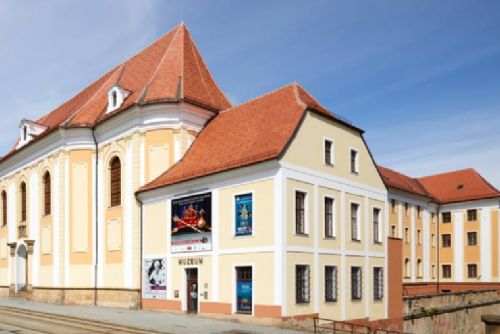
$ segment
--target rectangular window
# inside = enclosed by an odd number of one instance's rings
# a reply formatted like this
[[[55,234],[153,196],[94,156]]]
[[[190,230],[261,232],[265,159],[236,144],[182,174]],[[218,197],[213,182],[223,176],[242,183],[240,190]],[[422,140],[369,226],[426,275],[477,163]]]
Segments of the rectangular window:
[[[396,201],[393,199],[391,199],[391,207],[392,213],[396,213]]]
[[[422,244],[421,234],[421,230],[419,228],[417,231],[417,244],[420,245]]]
[[[431,267],[432,280],[433,279],[437,278],[436,277],[436,266],[433,264]]]
[[[333,166],[334,162],[333,155],[334,155],[334,151],[333,142],[330,140],[325,140],[324,143],[324,161],[326,165]]]
[[[338,274],[337,267],[335,266],[326,266],[325,269],[325,301],[328,302],[335,302],[337,301],[338,293]]]
[[[442,277],[445,278],[451,278],[451,265],[442,265]]]
[[[250,314],[252,313],[253,304],[252,300],[253,294],[252,295],[253,288],[252,271],[252,267],[236,267],[236,273],[237,279],[236,283],[237,305],[236,309],[237,313]]]
[[[361,300],[362,296],[362,268],[360,267],[351,267],[351,299],[354,300]]]
[[[310,269],[308,265],[296,265],[296,303],[299,304],[310,303]]]
[[[477,210],[475,209],[470,209],[472,210],[467,210],[467,217],[468,221],[476,221],[477,219]]]
[[[417,216],[420,220],[421,216],[421,207],[419,206],[417,206]]]
[[[451,212],[446,212],[442,213],[442,222],[445,223],[451,223]]]
[[[435,213],[431,213],[431,222],[433,223],[437,222],[435,220]]]
[[[447,248],[451,247],[451,234],[442,234],[442,246],[443,248]]]
[[[242,195],[235,195],[235,236],[243,236],[252,235],[253,231],[253,198],[252,194],[246,194]]]
[[[379,243],[381,242],[380,231],[380,226],[379,222],[380,218],[380,209],[376,208],[375,208],[373,210],[373,240],[375,243]]]
[[[359,205],[355,203],[351,203],[351,240],[358,241],[360,240],[359,235],[359,233],[358,228],[359,230],[358,221],[358,217]]]
[[[409,232],[409,228],[405,227],[407,228],[404,229],[405,233],[404,235],[405,243],[409,244],[410,243]]]
[[[467,232],[467,242],[468,246],[476,246],[477,244],[477,232]]]
[[[327,238],[331,238],[335,237],[334,215],[334,200],[333,198],[325,197],[324,205],[325,233],[325,237]]]
[[[296,210],[295,214],[296,214],[295,218],[296,234],[306,234],[306,230],[305,225],[306,225],[305,218],[305,203],[306,195],[304,192],[296,191],[295,196]]]
[[[358,160],[358,153],[356,150],[352,149],[350,151],[350,169],[351,173],[356,173],[356,175],[359,171]]]
[[[393,225],[391,227],[391,237],[395,238],[396,236],[396,227],[397,226]]]
[[[468,274],[468,278],[476,278],[477,276],[477,264],[468,264],[467,266]]]
[[[408,203],[404,203],[404,206],[405,216],[408,216],[409,214],[409,205]]]
[[[433,248],[437,247],[436,246],[436,241],[435,234],[432,234],[431,237],[431,243]]]
[[[374,299],[377,300],[382,300],[383,298],[383,282],[384,284],[383,277],[383,268],[377,267],[375,267],[373,271],[373,285]]]

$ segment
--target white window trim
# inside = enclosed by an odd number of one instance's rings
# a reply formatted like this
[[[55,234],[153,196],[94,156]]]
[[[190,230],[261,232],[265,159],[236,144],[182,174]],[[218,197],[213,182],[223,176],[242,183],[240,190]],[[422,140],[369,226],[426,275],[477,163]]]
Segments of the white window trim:
[[[384,226],[382,218],[382,208],[378,206],[373,206],[371,207],[372,221],[372,238],[373,240],[373,230],[374,214],[374,210],[377,209],[379,210],[378,215],[378,237],[379,241],[372,240],[372,241],[373,243],[378,245],[383,244],[383,228]]]
[[[451,280],[455,279],[454,278],[454,272],[453,263],[441,263],[440,266],[441,266],[440,271],[440,279]],[[450,274],[451,274],[449,278],[448,277],[444,277],[444,273],[443,266],[446,266],[444,265],[449,265],[450,267]]]
[[[465,233],[465,246],[468,247],[479,247],[480,245],[479,239],[480,235],[480,231],[475,229],[473,230],[466,230]],[[476,234],[476,244],[474,245],[469,245],[468,242],[468,233],[472,233],[470,232],[475,232]]]
[[[232,237],[235,239],[240,239],[251,238],[256,236],[255,219],[256,206],[255,203],[255,189],[250,189],[252,190],[236,192],[232,194]],[[239,196],[244,195],[248,195],[249,193],[252,197],[252,233],[251,235],[239,236],[236,235],[236,197]]]
[[[440,234],[440,247],[443,248],[452,248],[453,246],[453,233],[449,232],[444,232]],[[444,247],[443,238],[444,235],[450,235],[450,246],[446,247]]]
[[[416,236],[417,245],[422,245],[422,231],[420,228],[416,230],[417,238]]]
[[[323,238],[329,240],[336,239],[337,237],[337,200],[334,196],[330,195],[323,195],[323,225]],[[325,201],[328,198],[333,200],[332,213],[332,236],[326,236],[326,232],[324,219],[326,214],[326,210]]]
[[[356,175],[360,173],[359,155],[359,151],[357,148],[351,147],[350,147],[349,151],[349,155],[348,159],[349,163],[349,172],[352,174],[356,174]],[[354,172],[351,171],[351,153],[352,151],[356,152],[355,165]]]
[[[478,280],[480,277],[480,266],[478,262],[469,262],[465,263],[465,272],[466,270],[464,277],[468,280]],[[469,265],[476,265],[476,276],[474,277],[469,277],[469,273],[468,268]]]
[[[361,207],[361,203],[360,203],[356,201],[349,201],[349,227],[350,235],[349,240],[352,242],[360,242],[362,241],[361,236],[362,236],[361,229],[361,221],[360,217]],[[356,217],[357,227],[357,233],[356,238],[358,239],[352,239],[352,220],[351,222],[352,216],[352,204],[356,204],[357,206],[357,213]]]
[[[336,165],[335,158],[335,141],[332,139],[327,137],[323,137],[323,153],[322,151],[323,161],[324,165],[329,167],[333,167]],[[325,158],[326,145],[326,141],[328,141],[331,143],[330,158],[331,164],[326,163]]]
[[[294,235],[300,237],[309,236],[309,193],[308,191],[301,188],[294,188],[293,191],[293,227]],[[304,234],[298,233],[297,234],[296,221],[296,194],[297,192],[301,192],[305,194],[304,205]]]

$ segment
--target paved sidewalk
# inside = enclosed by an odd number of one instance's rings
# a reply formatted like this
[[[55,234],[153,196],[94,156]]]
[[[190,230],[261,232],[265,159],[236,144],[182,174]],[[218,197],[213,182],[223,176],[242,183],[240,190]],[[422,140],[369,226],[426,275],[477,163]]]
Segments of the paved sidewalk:
[[[230,321],[213,320],[195,316],[162,312],[87,306],[75,306],[47,304],[6,297],[0,297],[0,306],[10,307],[39,312],[50,313],[65,316],[77,317],[126,326],[136,327],[145,330],[149,330],[175,334],[179,333],[216,334],[214,333],[229,334],[255,334],[259,333],[278,334],[298,334],[304,332],[241,323]]]

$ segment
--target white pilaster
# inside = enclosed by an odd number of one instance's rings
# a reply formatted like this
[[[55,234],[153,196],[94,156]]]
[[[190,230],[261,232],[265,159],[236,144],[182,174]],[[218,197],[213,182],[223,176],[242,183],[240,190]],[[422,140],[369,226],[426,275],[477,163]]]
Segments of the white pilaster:
[[[411,260],[410,262],[411,268],[411,281],[414,282],[416,281],[417,271],[418,267],[417,269],[416,247],[417,243],[416,232],[416,225],[415,208],[412,204],[410,212],[411,217],[410,236],[411,247],[410,250],[410,256]]]
[[[219,298],[219,251],[220,220],[220,211],[219,190],[216,189],[212,191],[212,228],[214,232],[212,235],[212,274],[212,299],[217,302]]]
[[[38,175],[36,171],[33,171],[30,177],[30,223],[29,232],[30,230],[29,239],[35,240],[35,244],[32,263],[32,285],[38,285],[39,265],[39,251],[40,247],[39,228],[40,224],[39,197],[39,179]]]
[[[70,193],[69,189],[70,181],[70,162],[69,155],[65,153],[64,163],[65,167],[64,168],[64,199],[63,203],[64,207],[64,232],[65,236],[64,257],[64,286],[69,288],[70,284],[70,263],[69,259],[70,255],[70,241],[69,206]],[[61,202],[58,202],[54,204],[59,206]],[[92,190],[95,195],[94,187],[93,185]],[[94,182],[91,183],[94,184]]]
[[[454,257],[453,262],[454,266],[454,282],[463,282],[464,274],[464,232],[463,211],[459,211],[457,212],[453,212],[454,218],[453,231],[452,240],[452,244],[454,252]]]
[[[104,239],[105,214],[104,210],[105,210],[107,199],[105,190],[106,188],[104,184],[105,178],[105,174],[104,159],[101,157],[99,157],[98,162],[98,168],[97,172],[98,184],[97,190],[98,196],[98,223],[95,219],[96,216],[94,212],[93,219],[93,240],[94,248],[95,250],[96,234],[98,230],[98,245],[97,250],[98,262],[97,269],[98,267],[97,282],[98,287],[102,287],[104,284],[104,260],[105,256],[104,249]],[[95,179],[95,171],[92,174]],[[94,186],[95,189],[95,182],[93,182]],[[95,163],[92,165],[95,166]],[[92,169],[95,170],[95,167]]]
[[[124,218],[123,216],[124,224],[124,238],[125,244],[123,245],[124,259],[124,282],[125,288],[132,288],[132,279],[134,275],[132,268],[132,251],[133,247],[132,242],[132,226],[134,198],[133,179],[133,141],[129,139],[126,143],[125,154],[125,175],[124,186],[125,190],[124,203]]]
[[[430,279],[430,246],[431,248],[430,241],[430,236],[431,238],[430,231],[429,212],[426,210],[424,210],[423,215],[423,252],[423,267],[424,281],[429,283]]]
[[[53,270],[53,278],[52,282],[54,287],[60,287],[60,221],[60,208],[58,205],[54,205],[53,208],[53,259],[54,259],[52,268]],[[60,199],[60,182],[61,172],[60,174],[61,164],[59,156],[55,162],[53,175],[54,183],[53,189],[54,193],[53,197],[54,203],[59,203]]]
[[[491,268],[492,264],[491,255],[491,251],[492,247],[491,243],[491,208],[482,208],[481,211],[480,234],[480,262],[481,282],[490,282],[492,277],[492,273]]]

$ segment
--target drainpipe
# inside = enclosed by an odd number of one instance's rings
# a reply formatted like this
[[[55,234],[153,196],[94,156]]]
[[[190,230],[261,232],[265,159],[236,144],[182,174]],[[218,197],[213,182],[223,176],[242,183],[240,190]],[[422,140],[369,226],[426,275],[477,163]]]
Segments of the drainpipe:
[[[94,305],[97,306],[98,288],[98,272],[99,250],[99,242],[98,244],[99,236],[99,231],[98,227],[99,223],[98,219],[99,217],[99,202],[98,179],[98,166],[99,166],[98,162],[99,158],[98,143],[96,137],[95,130],[95,126],[91,128],[95,149],[95,223],[95,254],[94,277]]]
[[[143,264],[143,203],[140,199],[137,193],[135,194],[136,200],[139,204],[140,208],[140,260],[140,279],[139,294],[140,292],[139,298],[138,309],[142,309],[142,298],[143,276],[143,269],[144,271]]]

